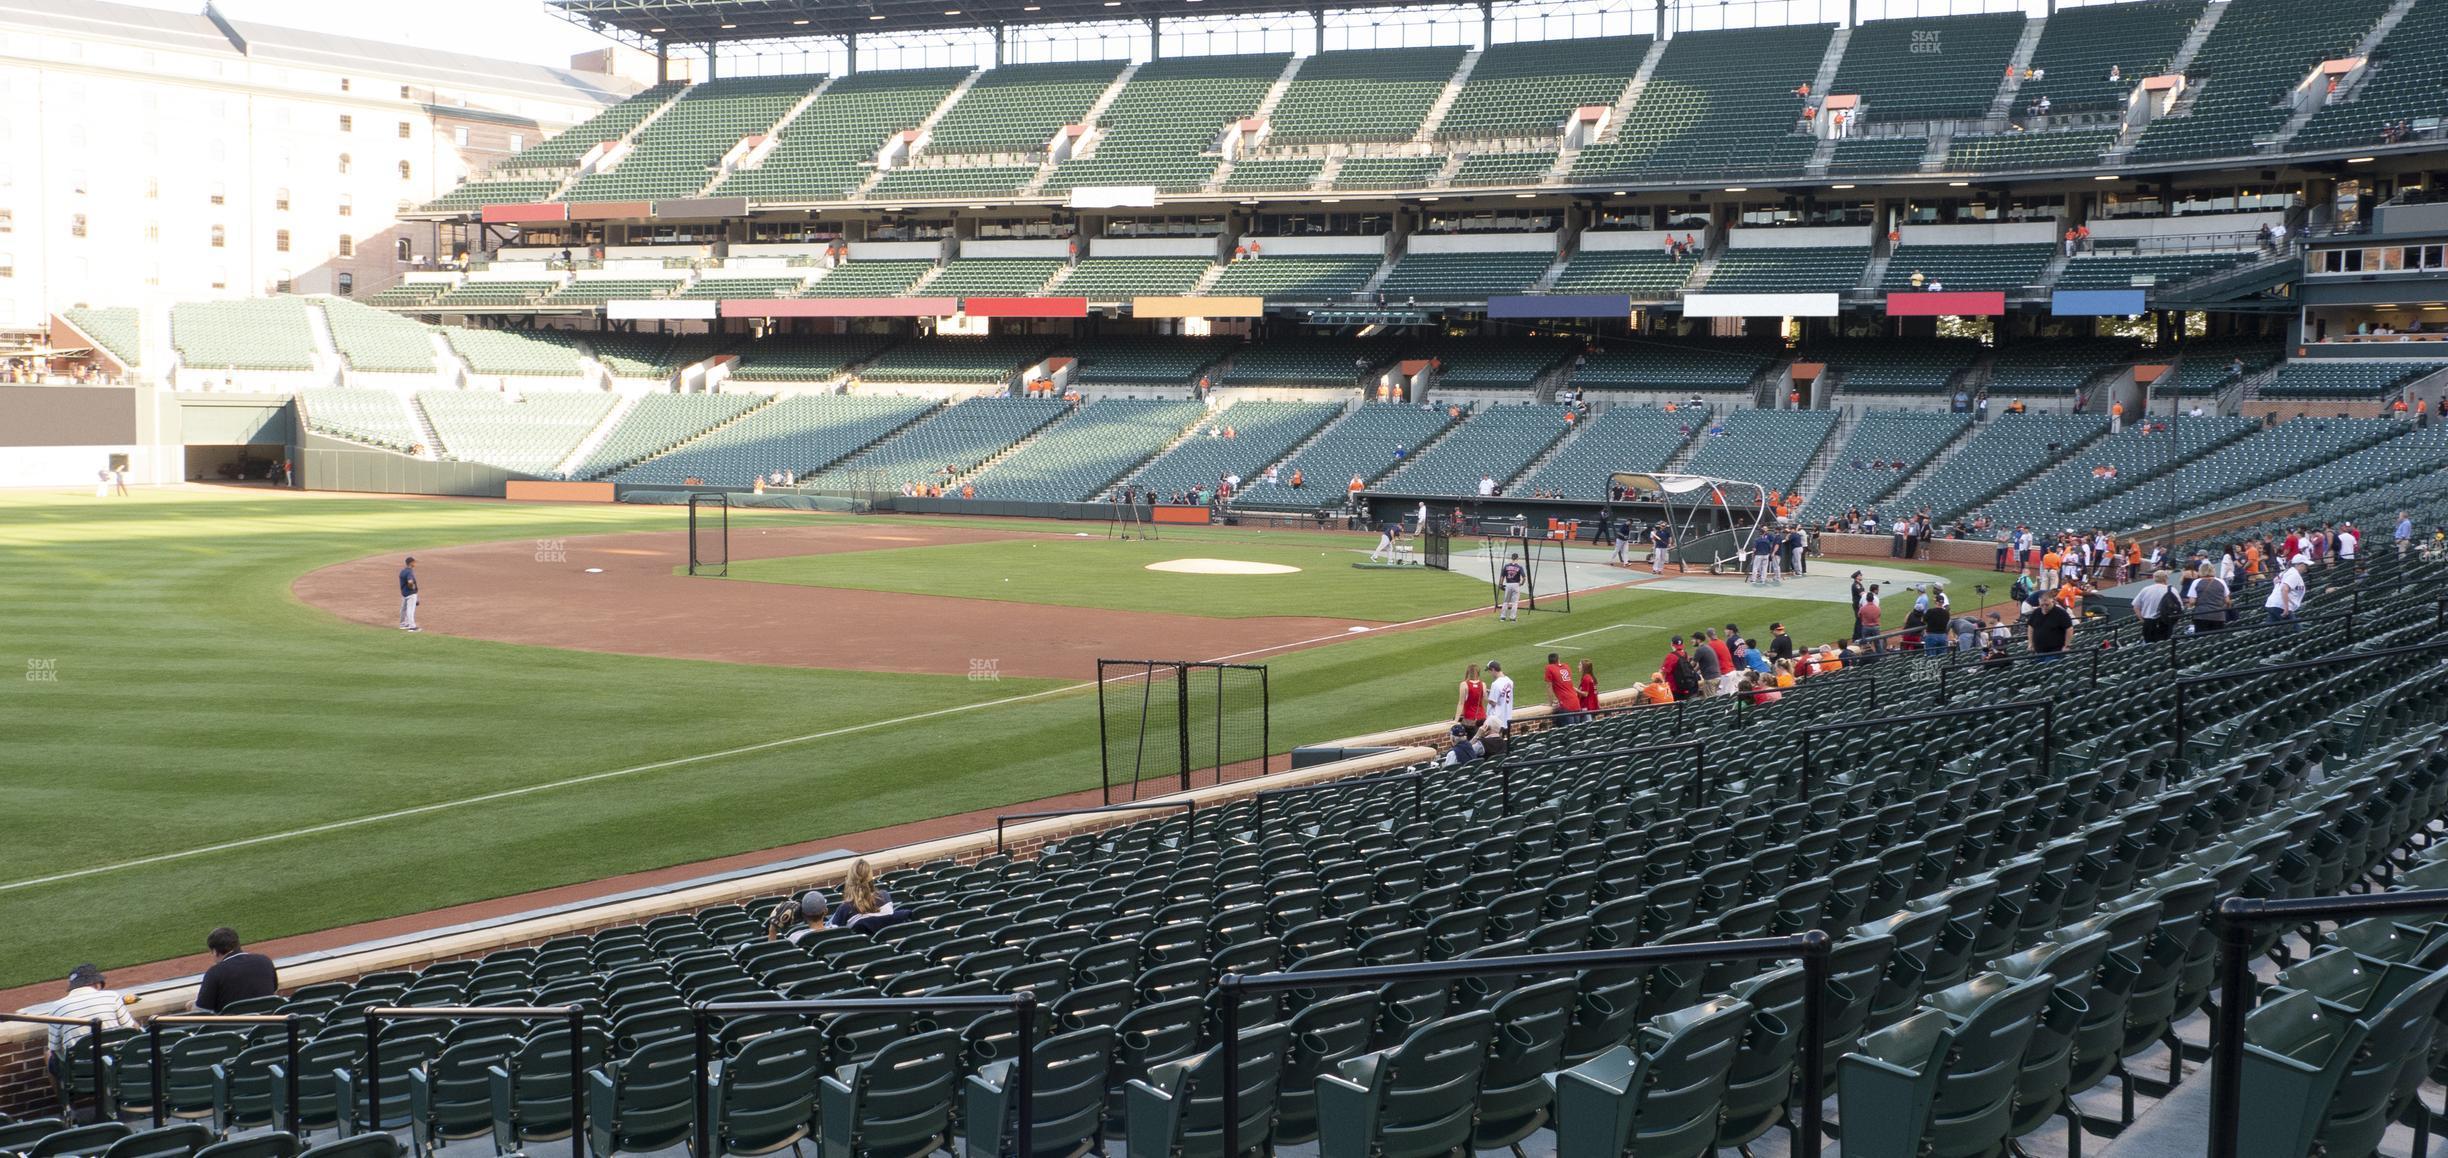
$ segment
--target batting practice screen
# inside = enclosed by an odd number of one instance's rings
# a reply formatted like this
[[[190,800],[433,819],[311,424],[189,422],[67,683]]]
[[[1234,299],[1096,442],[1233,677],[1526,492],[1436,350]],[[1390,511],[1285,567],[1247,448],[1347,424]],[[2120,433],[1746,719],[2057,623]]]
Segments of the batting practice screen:
[[[1136,800],[1142,779],[1172,775],[1184,792],[1193,787],[1193,772],[1211,770],[1214,783],[1222,783],[1226,773],[1264,775],[1269,769],[1269,707],[1267,666],[1171,660],[1099,659],[1097,664],[1101,765],[1105,803],[1115,803],[1114,790],[1127,784],[1128,799]]]
[[[727,576],[728,558],[727,493],[690,493],[688,504],[688,575]]]

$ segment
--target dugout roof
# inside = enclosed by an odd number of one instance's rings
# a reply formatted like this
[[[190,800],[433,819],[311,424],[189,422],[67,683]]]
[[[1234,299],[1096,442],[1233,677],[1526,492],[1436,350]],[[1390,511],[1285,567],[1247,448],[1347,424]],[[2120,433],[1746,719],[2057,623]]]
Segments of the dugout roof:
[[[574,23],[636,43],[779,40],[932,30],[1190,17],[1206,17],[1418,6],[1419,0],[1335,0],[1331,3],[1306,4],[1293,0],[1201,0],[1187,7],[1181,0],[909,0],[546,0],[547,8]]]

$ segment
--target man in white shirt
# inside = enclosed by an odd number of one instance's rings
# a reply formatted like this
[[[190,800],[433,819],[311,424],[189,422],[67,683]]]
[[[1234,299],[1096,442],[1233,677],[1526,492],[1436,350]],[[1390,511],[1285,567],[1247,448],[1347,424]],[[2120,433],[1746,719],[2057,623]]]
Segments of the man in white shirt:
[[[2158,642],[2168,640],[2174,633],[2174,628],[2181,615],[2181,603],[2171,608],[2170,603],[2178,598],[2172,589],[2170,572],[2162,570],[2154,574],[2153,581],[2132,599],[2131,614],[2141,625],[2141,637],[2144,642]]]
[[[2348,523],[2339,530],[2336,541],[2338,556],[2341,562],[2350,563],[2356,559],[2360,538],[2360,534],[2352,524]]]
[[[2233,587],[2237,571],[2237,565],[2233,547],[2223,548],[2217,566],[2217,578],[2229,588]]]
[[[1427,504],[1424,500],[1418,504],[1415,521],[1415,533],[1424,535],[1428,528],[1429,516],[1429,509]]]
[[[105,977],[95,965],[89,963],[76,966],[67,979],[68,991],[65,997],[46,1006],[31,1007],[24,1012],[85,1020],[99,1020],[105,1028],[135,1029],[136,1023],[127,1011],[126,1000],[122,994],[108,988]],[[49,1062],[56,1076],[65,1074],[74,1061],[73,1051],[85,1042],[91,1030],[83,1025],[53,1025],[48,1030]]]
[[[1515,685],[1513,680],[1503,672],[1500,662],[1491,660],[1483,668],[1493,676],[1487,687],[1487,726],[1499,734],[1509,731],[1515,703]]]
[[[1495,484],[1491,476],[1483,476],[1479,483],[1477,492],[1480,497],[1492,497],[1495,492]]]
[[[2307,564],[2303,556],[2299,555],[2278,572],[2271,592],[2265,601],[2265,619],[2270,623],[2288,622],[2296,618],[2304,601],[2306,586],[2302,575]]]

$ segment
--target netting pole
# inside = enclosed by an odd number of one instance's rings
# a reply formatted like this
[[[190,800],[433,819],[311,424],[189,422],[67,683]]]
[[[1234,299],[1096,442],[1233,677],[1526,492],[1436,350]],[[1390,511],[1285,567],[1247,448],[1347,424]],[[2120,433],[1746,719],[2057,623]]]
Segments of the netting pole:
[[[1177,709],[1180,791],[1187,792],[1192,790],[1191,771],[1193,758],[1190,729],[1190,663],[1176,663]]]
[[[1111,795],[1109,739],[1107,721],[1106,689],[1105,670],[1108,662],[1099,658],[1096,665],[1099,733],[1101,802],[1106,805],[1112,805]]]
[[[1214,730],[1213,757],[1216,774],[1215,783],[1221,785],[1224,778],[1224,762],[1222,758],[1222,734],[1225,716],[1225,680],[1228,670],[1220,665],[1213,669],[1216,679],[1216,687],[1214,691]]]
[[[1271,696],[1269,688],[1269,667],[1259,666],[1260,689],[1261,729],[1260,776],[1265,777],[1269,772],[1269,762],[1271,751]]]
[[[1136,801],[1138,788],[1144,772],[1145,746],[1148,734],[1148,721],[1151,708],[1154,663],[1142,663],[1142,712],[1135,747],[1131,799]]]

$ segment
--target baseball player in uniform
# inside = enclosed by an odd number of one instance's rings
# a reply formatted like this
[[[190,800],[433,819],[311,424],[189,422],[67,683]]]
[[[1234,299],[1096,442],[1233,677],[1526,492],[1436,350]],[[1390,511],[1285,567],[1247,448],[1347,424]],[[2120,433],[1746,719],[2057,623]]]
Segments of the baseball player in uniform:
[[[1511,554],[1500,570],[1499,579],[1501,594],[1499,606],[1500,620],[1517,621],[1522,589],[1527,577],[1527,571],[1518,554]]]
[[[401,603],[400,629],[413,632],[421,630],[417,623],[416,614],[420,596],[420,588],[414,568],[415,557],[408,557],[398,575]]]
[[[1650,558],[1653,574],[1663,575],[1667,556],[1672,540],[1671,532],[1665,522],[1659,521],[1651,531],[1649,537],[1652,550]]]

